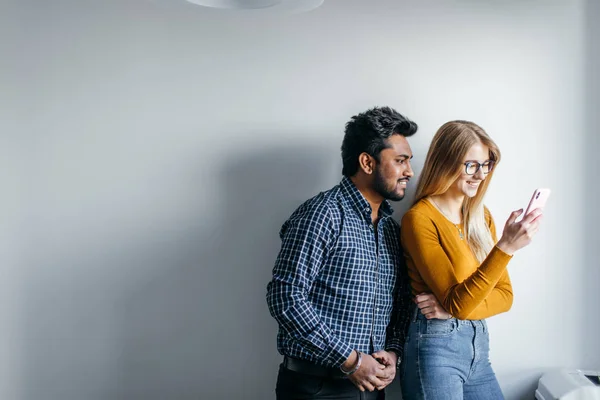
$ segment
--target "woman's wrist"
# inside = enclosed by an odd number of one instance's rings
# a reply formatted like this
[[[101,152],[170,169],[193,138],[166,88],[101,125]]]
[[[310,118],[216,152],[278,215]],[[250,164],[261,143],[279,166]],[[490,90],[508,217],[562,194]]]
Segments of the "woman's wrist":
[[[496,245],[500,250],[508,255],[513,256],[516,250],[511,247],[513,246],[511,246],[502,239],[500,239],[500,240]]]

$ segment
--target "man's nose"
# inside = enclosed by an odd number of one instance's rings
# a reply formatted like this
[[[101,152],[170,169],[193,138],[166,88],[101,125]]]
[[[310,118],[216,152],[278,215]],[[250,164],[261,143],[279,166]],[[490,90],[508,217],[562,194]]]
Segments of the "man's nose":
[[[408,177],[412,177],[414,176],[414,172],[410,163],[408,163],[408,168],[405,170],[404,175]]]

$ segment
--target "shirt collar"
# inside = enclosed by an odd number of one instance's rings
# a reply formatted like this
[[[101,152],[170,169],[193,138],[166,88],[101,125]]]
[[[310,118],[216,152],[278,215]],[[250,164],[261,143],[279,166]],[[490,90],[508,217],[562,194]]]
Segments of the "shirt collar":
[[[349,177],[344,177],[340,184],[342,190],[346,195],[352,205],[362,214],[370,218],[371,214],[371,207],[368,201],[364,197]],[[384,200],[380,207],[380,215],[383,217],[391,216],[393,213],[393,209],[390,204],[389,200]]]

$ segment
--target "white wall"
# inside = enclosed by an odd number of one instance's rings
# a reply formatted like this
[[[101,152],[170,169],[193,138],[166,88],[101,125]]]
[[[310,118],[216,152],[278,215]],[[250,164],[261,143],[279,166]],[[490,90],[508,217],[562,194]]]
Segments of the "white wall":
[[[504,157],[487,202],[501,227],[510,210],[524,206],[535,186],[554,188],[543,228],[534,244],[516,256],[510,267],[516,296],[512,312],[492,319],[492,359],[507,399],[531,398],[538,376],[549,367],[599,365],[597,303],[598,280],[593,281],[592,225],[585,236],[581,193],[589,188],[582,173],[586,153],[584,70],[591,47],[585,37],[585,2],[572,0],[399,2],[395,0],[327,0],[323,7],[308,14],[282,17],[224,13],[175,4],[176,0],[51,1],[15,0],[0,4],[1,161],[0,232],[0,397],[8,399],[272,399],[279,356],[275,348],[276,326],[268,314],[263,294],[279,244],[277,233],[280,225],[299,203],[340,180],[339,148],[344,124],[350,116],[374,105],[391,105],[421,124],[420,134],[411,140],[418,170],[435,129],[448,119],[465,118],[479,122],[500,144]],[[397,383],[390,398],[399,399]],[[398,215],[409,205],[401,202]]]

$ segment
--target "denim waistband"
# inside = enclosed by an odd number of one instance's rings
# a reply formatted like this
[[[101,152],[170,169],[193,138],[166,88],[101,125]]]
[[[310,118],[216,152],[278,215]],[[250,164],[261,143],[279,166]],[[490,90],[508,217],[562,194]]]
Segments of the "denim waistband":
[[[478,320],[462,320],[455,318],[451,318],[446,321],[456,321],[456,323],[460,325],[465,324],[472,325],[474,326],[479,324],[482,325],[486,330],[487,328],[487,324],[485,320],[486,319]],[[415,307],[415,309],[413,315],[412,321],[415,322],[418,320],[427,320],[427,318],[423,315],[418,307]]]

